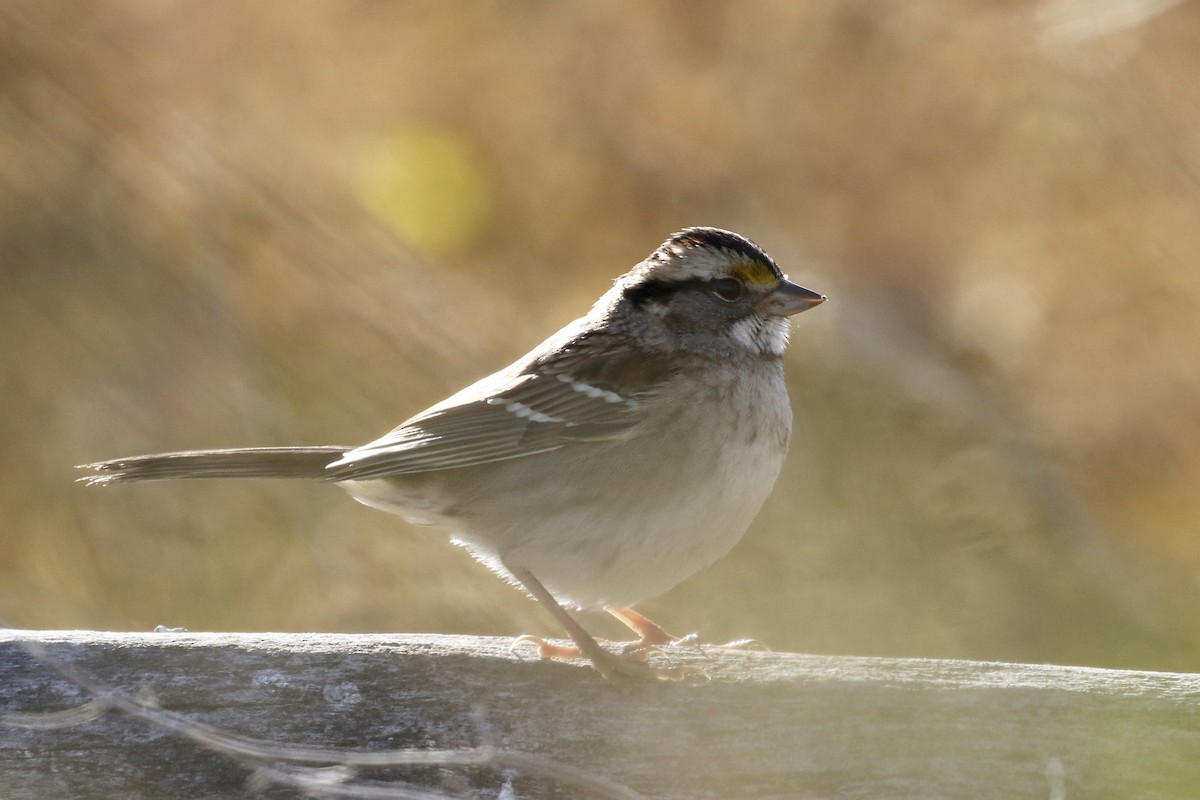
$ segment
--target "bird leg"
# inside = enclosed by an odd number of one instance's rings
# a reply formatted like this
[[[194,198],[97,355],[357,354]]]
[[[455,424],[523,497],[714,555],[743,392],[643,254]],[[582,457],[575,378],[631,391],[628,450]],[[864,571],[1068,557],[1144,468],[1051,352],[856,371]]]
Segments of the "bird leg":
[[[626,644],[626,650],[642,650],[661,646],[679,644],[685,637],[676,637],[666,631],[658,624],[631,608],[607,608],[608,612],[639,636],[639,640]]]
[[[618,683],[632,679],[643,680],[650,678],[668,680],[681,680],[693,671],[683,668],[654,668],[644,664],[645,652],[632,652],[615,654],[605,649],[567,612],[528,569],[515,569],[506,565],[508,570],[524,587],[527,591],[553,615],[574,643],[573,647],[552,644],[539,637],[527,635],[518,638],[513,645],[527,642],[537,644],[540,657],[562,659],[587,658],[609,683]]]

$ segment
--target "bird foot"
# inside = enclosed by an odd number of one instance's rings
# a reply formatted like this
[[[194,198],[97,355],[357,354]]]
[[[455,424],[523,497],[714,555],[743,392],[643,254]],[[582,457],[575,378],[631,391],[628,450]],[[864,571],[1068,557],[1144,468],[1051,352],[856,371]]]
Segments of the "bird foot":
[[[770,651],[769,647],[756,639],[741,639],[721,644],[704,643],[696,632],[681,636],[674,636],[659,625],[643,615],[629,608],[615,609],[609,608],[609,612],[638,635],[639,639],[624,645],[623,653],[640,653],[661,652],[663,648],[673,648],[690,647],[698,649],[712,648],[727,650],[753,650]]]
[[[523,635],[515,639],[510,649],[514,649],[523,644],[535,644],[539,657],[544,659],[565,660],[588,659],[606,680],[614,684],[648,680],[681,681],[691,677],[706,677],[702,670],[693,667],[679,666],[657,666],[648,664],[647,659],[655,648],[625,649],[618,653],[614,653],[601,647],[595,652],[585,653],[575,644],[558,644],[533,635]]]

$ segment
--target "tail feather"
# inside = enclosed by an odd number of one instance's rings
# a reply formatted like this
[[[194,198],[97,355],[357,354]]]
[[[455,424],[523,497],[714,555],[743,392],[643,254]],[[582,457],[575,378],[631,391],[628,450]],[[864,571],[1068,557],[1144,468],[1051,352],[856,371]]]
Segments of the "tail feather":
[[[94,473],[77,479],[89,485],[103,485],[116,482],[184,478],[331,478],[325,467],[352,448],[339,446],[313,446],[309,447],[279,447],[200,450],[136,456],[78,466]]]

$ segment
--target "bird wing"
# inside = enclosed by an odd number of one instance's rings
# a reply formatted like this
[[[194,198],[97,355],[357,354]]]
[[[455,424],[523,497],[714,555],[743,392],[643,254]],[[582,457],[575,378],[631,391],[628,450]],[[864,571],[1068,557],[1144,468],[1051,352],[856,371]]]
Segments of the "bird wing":
[[[606,441],[628,435],[643,417],[645,404],[670,376],[658,359],[641,356],[595,336],[583,336],[560,347],[542,346],[543,356],[526,359],[467,388],[409,420],[381,438],[350,451],[328,466],[328,477],[335,481],[368,479],[471,466],[537,454],[580,443]]]

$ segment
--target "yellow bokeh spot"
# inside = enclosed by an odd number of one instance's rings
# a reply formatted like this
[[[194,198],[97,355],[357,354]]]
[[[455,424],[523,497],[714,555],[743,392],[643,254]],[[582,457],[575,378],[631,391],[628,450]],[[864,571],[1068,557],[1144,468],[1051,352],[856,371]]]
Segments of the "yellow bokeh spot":
[[[430,255],[454,254],[468,249],[483,233],[491,217],[491,194],[487,179],[471,153],[453,133],[435,129],[404,129],[390,136],[366,152],[357,187],[361,200],[373,214],[408,243]]]

